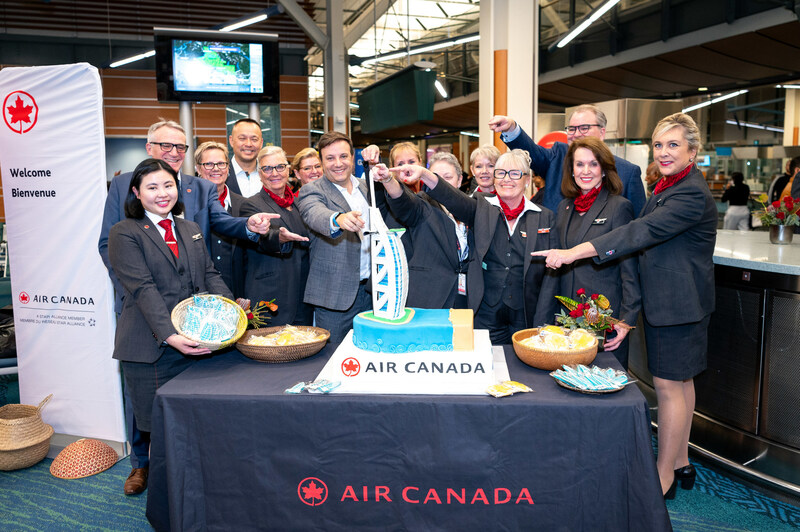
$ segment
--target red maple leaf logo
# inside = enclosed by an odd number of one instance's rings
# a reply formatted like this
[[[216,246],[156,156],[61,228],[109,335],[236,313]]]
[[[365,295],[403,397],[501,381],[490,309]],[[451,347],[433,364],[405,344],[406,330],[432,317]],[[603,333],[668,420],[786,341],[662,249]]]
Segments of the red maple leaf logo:
[[[342,371],[345,376],[352,377],[356,375],[360,372],[360,364],[356,358],[349,357],[342,362]]]
[[[30,115],[33,110],[33,107],[29,105],[25,105],[20,96],[17,96],[14,106],[6,107],[11,116],[11,124],[22,121],[30,124]]]
[[[19,299],[21,303],[26,304],[30,301],[29,295],[25,292],[21,292],[19,295]]]
[[[298,496],[303,503],[310,506],[318,506],[326,501],[328,494],[328,489],[326,484],[321,480],[315,477],[307,477],[298,484]]]

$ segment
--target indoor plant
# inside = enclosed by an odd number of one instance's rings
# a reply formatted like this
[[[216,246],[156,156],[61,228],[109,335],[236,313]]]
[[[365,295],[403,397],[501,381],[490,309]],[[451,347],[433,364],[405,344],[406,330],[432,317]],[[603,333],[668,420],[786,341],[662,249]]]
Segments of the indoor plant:
[[[613,312],[610,307],[610,301],[603,294],[592,294],[587,297],[585,288],[581,288],[576,291],[576,295],[581,299],[581,303],[565,296],[555,296],[570,312],[566,314],[563,308],[556,318],[557,323],[572,330],[582,328],[590,331],[598,338],[599,348],[602,349],[606,333],[613,331],[615,327],[620,325],[627,326],[624,321],[611,317]]]
[[[775,201],[768,205],[766,204],[767,198],[767,194],[762,194],[758,199],[762,206],[762,210],[758,214],[762,224],[769,227],[771,244],[787,244],[792,242],[793,226],[800,226],[800,218],[797,213],[800,209],[800,198],[793,198],[786,196],[781,200]]]

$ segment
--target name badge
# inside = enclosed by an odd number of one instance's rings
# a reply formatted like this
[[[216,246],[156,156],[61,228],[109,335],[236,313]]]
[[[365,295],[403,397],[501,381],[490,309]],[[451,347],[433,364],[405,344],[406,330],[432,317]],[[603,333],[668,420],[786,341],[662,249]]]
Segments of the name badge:
[[[194,241],[199,240],[203,238],[202,233],[197,233],[199,234],[192,235],[192,240]]]
[[[483,270],[487,270],[488,268],[486,263],[482,261],[481,266]]]
[[[597,218],[599,219],[595,219],[592,223],[592,225],[602,225],[606,223],[607,218]]]
[[[527,233],[524,231],[520,231],[520,236],[523,238],[527,238]]]
[[[458,273],[458,293],[461,295],[466,295],[466,274],[462,273]]]
[[[550,227],[546,227],[548,228],[541,228],[537,230],[537,233],[540,234],[546,234],[550,232]]]

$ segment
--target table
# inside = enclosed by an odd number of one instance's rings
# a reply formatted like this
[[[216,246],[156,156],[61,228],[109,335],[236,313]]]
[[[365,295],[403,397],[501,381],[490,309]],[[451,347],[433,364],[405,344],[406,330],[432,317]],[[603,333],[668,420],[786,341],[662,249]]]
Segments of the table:
[[[506,356],[511,377],[530,385],[536,391],[499,399],[475,396],[286,395],[283,390],[301,380],[313,380],[336,346],[328,346],[315,357],[288,364],[261,364],[233,352],[201,361],[159,389],[154,407],[147,517],[157,530],[642,530],[671,530],[655,467],[646,400],[634,385],[609,395],[584,395],[558,387],[547,373],[522,364],[507,345]],[[595,363],[604,367],[617,364],[612,355],[600,353]]]

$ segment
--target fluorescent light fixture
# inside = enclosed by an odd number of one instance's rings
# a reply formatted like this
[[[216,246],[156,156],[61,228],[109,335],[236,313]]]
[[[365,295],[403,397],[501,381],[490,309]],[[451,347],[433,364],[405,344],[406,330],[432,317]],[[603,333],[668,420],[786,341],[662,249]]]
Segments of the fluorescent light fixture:
[[[740,95],[748,92],[748,90],[745,89],[717,97],[686,108],[682,109],[682,112],[685,113],[701,108],[706,107],[719,102],[729,99],[733,98]]]
[[[609,0],[596,9],[584,20],[571,30],[570,30],[568,34],[557,43],[556,47],[561,49],[584,31],[596,21],[616,5],[621,0]]]
[[[443,98],[447,98],[448,94],[441,82],[437,79],[436,79],[434,84],[436,89]]]
[[[220,29],[219,31],[228,32],[266,20],[268,16],[265,12],[256,16],[242,20],[226,26]]]
[[[775,86],[777,87],[775,88],[792,89],[800,89],[800,85],[779,85],[781,84]]]
[[[315,134],[320,134],[320,135],[324,134],[324,131],[316,129],[310,129],[309,132]]]
[[[465,131],[460,131],[460,135],[461,135],[478,138],[481,136],[477,133]]]
[[[698,91],[699,91],[703,92],[708,91],[708,87],[698,87]]]
[[[349,106],[352,108],[359,109],[359,104],[351,102],[350,101]]]
[[[114,62],[109,65],[110,68],[115,68],[143,59],[154,56],[156,51],[151,50],[144,53],[140,54],[121,60]]]
[[[457,38],[453,38],[438,42],[411,48],[410,51],[404,50],[384,54],[369,58],[364,59],[360,62],[360,66],[364,67],[379,62],[388,61],[405,57],[409,55],[416,55],[430,52],[467,43],[476,41],[480,39],[479,33],[474,33]],[[354,65],[359,63],[350,63]]]
[[[361,122],[361,118],[360,117],[352,116],[349,118],[353,121]]]
[[[783,128],[773,127],[755,123],[743,122],[738,122],[734,120],[726,120],[726,124],[741,126],[751,128],[765,130],[781,133],[785,132]]]
[[[245,113],[239,111],[235,109],[228,107],[226,107],[226,111],[232,113],[237,114],[244,117],[249,118],[249,115]]]

